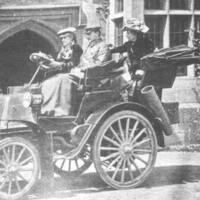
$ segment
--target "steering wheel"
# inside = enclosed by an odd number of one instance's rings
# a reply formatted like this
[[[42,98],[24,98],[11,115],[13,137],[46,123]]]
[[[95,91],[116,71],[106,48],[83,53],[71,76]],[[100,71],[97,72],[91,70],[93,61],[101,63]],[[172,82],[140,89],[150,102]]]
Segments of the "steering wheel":
[[[52,61],[52,57],[42,52],[36,52],[32,53],[29,57],[30,60],[38,65],[37,70],[36,70],[28,84],[29,87],[33,82],[40,70],[43,69],[47,70],[51,68],[50,67],[49,65]]]
[[[39,64],[43,64],[47,65],[52,61],[52,57],[42,52],[34,52],[36,53],[32,53],[29,58],[32,62]]]

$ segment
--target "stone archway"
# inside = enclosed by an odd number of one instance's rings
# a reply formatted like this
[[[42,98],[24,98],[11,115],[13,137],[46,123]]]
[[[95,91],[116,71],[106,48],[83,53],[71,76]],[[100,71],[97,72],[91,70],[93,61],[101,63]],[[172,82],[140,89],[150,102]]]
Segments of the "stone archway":
[[[2,31],[0,31],[0,44],[10,37],[19,32],[23,31],[28,30],[35,33],[48,41],[51,45],[54,50],[54,51],[58,51],[60,47],[61,44],[59,38],[58,38],[56,33],[53,29],[49,27],[44,23],[40,21],[28,20],[26,21],[20,22],[13,24],[15,25],[10,26]]]
[[[6,91],[6,87],[11,86],[22,85],[28,82],[33,74],[36,68],[33,63],[29,62],[29,56],[32,52],[36,52],[41,51],[51,55],[55,56],[57,51],[59,50],[60,42],[58,37],[57,39],[56,33],[50,29],[42,25],[37,22],[32,21],[28,21],[20,24],[11,28],[0,35],[0,89],[1,87],[5,93]]]

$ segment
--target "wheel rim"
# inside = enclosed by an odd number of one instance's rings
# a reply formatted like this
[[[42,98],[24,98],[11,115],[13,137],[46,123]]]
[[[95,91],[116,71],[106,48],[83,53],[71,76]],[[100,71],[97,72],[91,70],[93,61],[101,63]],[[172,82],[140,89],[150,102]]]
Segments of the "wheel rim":
[[[61,176],[65,176],[72,177],[77,176],[81,174],[90,167],[91,163],[92,163],[91,158],[91,149],[90,145],[86,144],[84,148],[83,153],[76,157],[72,159],[64,158],[56,159],[54,163],[54,168],[55,172]],[[59,148],[58,148],[54,150],[54,153],[57,154],[62,155],[63,153],[63,148],[66,146]],[[58,142],[63,143],[61,139],[57,137],[53,139],[55,143],[55,140],[60,141]]]
[[[10,142],[6,142],[1,145],[0,150],[0,195],[2,198],[9,199],[17,199],[21,197],[31,189],[35,182],[38,176],[38,171],[39,167],[38,163],[37,158],[34,152],[30,147],[30,146],[20,141],[12,142],[14,141]]]
[[[141,115],[137,113],[137,115],[122,115],[116,119],[116,118],[109,123],[101,134],[99,141],[97,145],[97,167],[96,167],[104,181],[113,187],[118,189],[129,188],[134,187],[142,183],[151,171],[155,162],[157,150],[156,147],[156,139],[153,128],[149,122]]]

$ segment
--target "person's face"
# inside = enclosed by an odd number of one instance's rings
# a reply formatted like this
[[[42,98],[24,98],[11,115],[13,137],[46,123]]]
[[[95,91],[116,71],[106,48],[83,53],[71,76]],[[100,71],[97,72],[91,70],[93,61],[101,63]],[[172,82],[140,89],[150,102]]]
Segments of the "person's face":
[[[127,39],[130,41],[136,41],[137,39],[137,32],[133,31],[127,30],[126,36],[127,34]]]
[[[92,41],[97,40],[99,37],[99,33],[94,31],[92,31],[86,34],[86,36],[87,40]]]
[[[89,41],[90,40],[90,36],[91,32],[86,32],[85,34],[85,38]]]
[[[65,46],[69,45],[72,41],[72,35],[69,33],[68,33],[61,38],[61,39],[63,46]]]

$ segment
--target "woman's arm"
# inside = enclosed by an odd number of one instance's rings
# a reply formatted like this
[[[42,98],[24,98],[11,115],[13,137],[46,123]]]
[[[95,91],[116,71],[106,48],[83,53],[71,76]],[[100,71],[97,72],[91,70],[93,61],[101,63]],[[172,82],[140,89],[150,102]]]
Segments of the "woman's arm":
[[[155,47],[154,46],[153,42],[147,37],[145,39],[145,48],[144,49],[146,54],[152,53],[153,52]]]
[[[126,49],[127,45],[127,43],[124,43],[123,45],[116,47],[110,50],[112,54],[113,53],[123,53],[127,51],[127,47]]]

